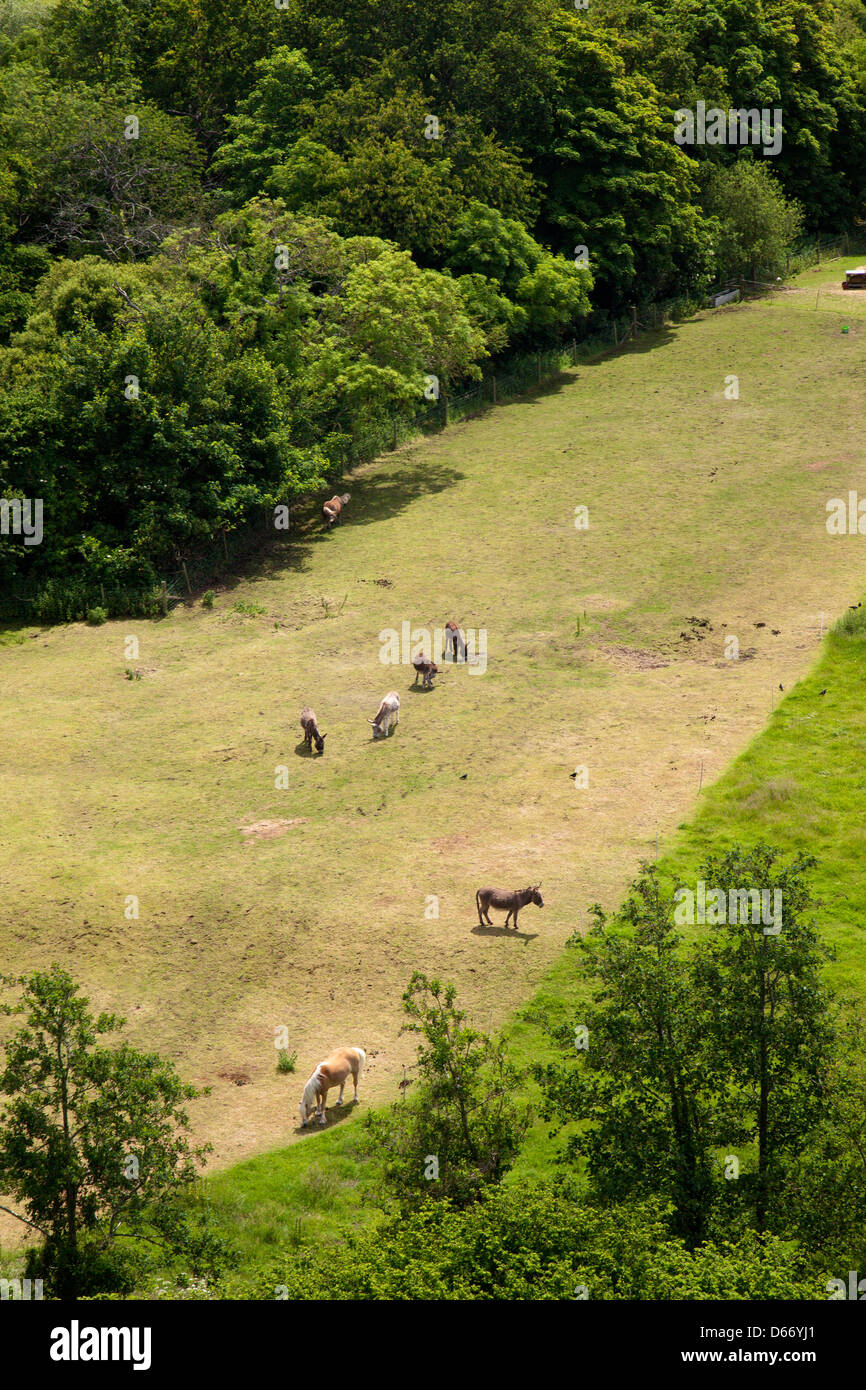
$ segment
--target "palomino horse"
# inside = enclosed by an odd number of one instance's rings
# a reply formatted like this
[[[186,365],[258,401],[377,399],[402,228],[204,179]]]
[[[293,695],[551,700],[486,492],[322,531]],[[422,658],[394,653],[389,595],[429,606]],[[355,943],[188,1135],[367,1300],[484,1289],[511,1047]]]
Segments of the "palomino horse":
[[[506,892],[491,888],[479,889],[476,894],[476,904],[478,911],[480,924],[494,926],[489,917],[490,906],[507,911],[505,927],[508,927],[509,919],[513,917],[513,926],[517,931],[517,919],[520,908],[530,903],[544,907],[538,884],[518,891]]]
[[[366,1058],[365,1050],[355,1047],[343,1047],[336,1050],[318,1065],[304,1087],[300,1108],[301,1125],[305,1128],[314,1110],[322,1126],[326,1124],[325,1108],[328,1091],[336,1085],[340,1086],[337,1105],[342,1106],[345,1083],[351,1073],[354,1083],[354,1100],[357,1104],[359,1082]]]

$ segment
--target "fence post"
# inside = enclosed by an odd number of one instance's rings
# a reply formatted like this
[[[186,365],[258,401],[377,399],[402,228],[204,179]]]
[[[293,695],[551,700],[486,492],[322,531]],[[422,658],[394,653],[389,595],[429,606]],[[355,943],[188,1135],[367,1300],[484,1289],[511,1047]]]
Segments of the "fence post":
[[[161,596],[163,616],[167,616],[168,612],[167,597],[167,582],[163,578]]]
[[[496,378],[494,373],[492,380],[492,399],[494,406],[497,402],[497,393]]]
[[[540,385],[542,381],[541,353],[537,353],[537,370],[538,384]]]
[[[820,267],[820,240],[816,244],[816,262]]]
[[[635,338],[637,330],[637,316],[636,305],[631,305],[632,319],[632,326],[631,324],[632,337]]]
[[[192,591],[186,566],[184,559],[181,562],[184,575],[189,595],[191,595]]]
[[[613,325],[613,331],[614,345],[618,347],[618,341],[617,324],[615,319]]]

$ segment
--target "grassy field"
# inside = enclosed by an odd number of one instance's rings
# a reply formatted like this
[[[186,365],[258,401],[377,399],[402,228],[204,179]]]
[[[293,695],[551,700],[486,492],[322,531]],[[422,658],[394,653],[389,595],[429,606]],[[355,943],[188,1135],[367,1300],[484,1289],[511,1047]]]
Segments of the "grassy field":
[[[347,1217],[365,1180],[345,1123],[294,1152],[299,1086],[323,1054],[342,1041],[368,1049],[365,1103],[393,1097],[413,1046],[400,1035],[400,995],[414,967],[450,978],[480,1025],[504,1026],[539,990],[552,1006],[568,982],[561,947],[595,899],[612,909],[646,855],[695,855],[724,808],[752,827],[800,813],[803,840],[824,837],[856,867],[829,772],[824,807],[803,767],[811,729],[798,730],[789,768],[770,775],[750,763],[763,739],[705,800],[692,830],[673,837],[697,799],[770,720],[767,738],[780,737],[801,694],[770,714],[817,659],[821,630],[863,592],[863,538],[827,535],[826,500],[866,486],[861,437],[866,304],[835,292],[842,265],[829,263],[771,299],[701,315],[564,376],[554,386],[357,470],[344,526],[325,536],[314,517],[218,598],[211,613],[192,603],[165,620],[17,632],[0,650],[0,706],[7,760],[0,794],[3,962],[12,970],[66,963],[95,1001],[127,1015],[131,1042],[175,1058],[185,1076],[213,1089],[193,1110],[199,1135],[214,1142],[217,1168],[282,1147],[213,1180],[214,1199],[253,1249],[285,1235],[298,1209],[323,1230]],[[410,691],[412,668],[381,663],[381,631],[441,626],[448,617],[487,633],[487,671],[447,668],[433,692]],[[525,908],[517,934],[477,927],[473,892],[485,882],[511,887],[541,880],[545,909]],[[839,980],[861,988],[857,921],[838,916]],[[373,745],[367,720],[389,688],[401,692],[401,721],[394,738]],[[323,759],[304,756],[297,719],[309,701],[328,737]],[[273,1030],[283,1025],[299,1057],[297,1076],[276,1074]],[[514,1042],[527,1056],[541,1046],[537,1023],[512,1021]],[[844,770],[857,734],[847,712],[832,746]],[[544,1136],[532,1136],[525,1163],[547,1162]],[[568,774],[584,764],[590,786],[576,789]],[[577,506],[589,507],[589,530],[574,527]],[[738,637],[740,660],[724,658],[728,636]],[[729,376],[739,378],[739,399],[724,398]]]
[[[817,665],[785,698],[767,726],[700,800],[693,817],[680,825],[657,866],[661,879],[671,886],[694,883],[706,850],[768,841],[790,855],[805,847],[818,859],[813,881],[821,902],[819,927],[837,957],[827,968],[827,978],[839,995],[863,1001],[866,996],[866,872],[860,848],[866,803],[866,622],[862,608],[845,631],[828,634]],[[334,1238],[375,1219],[376,1166],[358,1144],[356,1126],[333,1128],[312,1144],[293,1146],[240,1164],[208,1181],[208,1188],[218,1228],[240,1253],[229,1287],[262,1292],[252,1272],[276,1252],[302,1241]],[[505,1026],[511,1056],[524,1065],[554,1055],[543,1023],[578,1019],[581,991],[570,952],[561,953],[533,996]],[[506,1182],[521,1185],[534,1177],[550,1176],[565,1133],[552,1139],[547,1125],[536,1120]]]

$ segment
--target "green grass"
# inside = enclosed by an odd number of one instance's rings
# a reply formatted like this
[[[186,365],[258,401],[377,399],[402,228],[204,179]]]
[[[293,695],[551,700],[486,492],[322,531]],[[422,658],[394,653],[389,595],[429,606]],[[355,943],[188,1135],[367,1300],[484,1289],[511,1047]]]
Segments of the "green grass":
[[[861,430],[866,304],[832,300],[843,262],[798,277],[799,292],[699,316],[562,376],[554,385],[357,470],[344,525],[324,535],[314,513],[206,610],[193,600],[166,619],[59,627],[0,650],[0,712],[6,757],[0,793],[0,943],[11,972],[68,960],[94,1003],[127,1015],[132,1045],[161,1052],[212,1093],[192,1108],[198,1136],[214,1142],[221,1223],[240,1236],[245,1264],[303,1222],[336,1234],[346,1214],[369,1219],[352,1182],[367,1183],[368,1165],[354,1151],[355,1118],[296,1143],[297,1098],[314,1064],[340,1042],[368,1049],[363,1106],[390,1100],[414,1049],[401,1030],[400,994],[414,968],[455,981],[461,1001],[481,1027],[508,1027],[520,1061],[543,1055],[538,1010],[567,1013],[573,984],[565,943],[595,899],[611,910],[654,845],[682,873],[718,831],[780,827],[858,868],[855,834],[861,728],[836,680],[816,713],[806,701],[820,633],[862,593],[864,537],[827,537],[825,500],[866,485]],[[379,633],[402,624],[432,627],[451,617],[488,632],[488,672],[446,669],[433,692],[411,690],[411,667],[381,664]],[[525,908],[517,935],[478,933],[473,892],[484,881],[515,887],[541,879],[545,909]],[[840,900],[830,923],[840,949],[834,981],[862,988],[858,889],[848,886],[856,912]],[[394,737],[373,745],[367,720],[390,687],[401,691],[401,722]],[[306,756],[297,715],[311,702],[328,737],[323,758]],[[523,1158],[524,1170],[543,1171],[555,1147],[534,1127]],[[752,763],[795,717],[794,741],[780,762]],[[275,1028],[299,1060],[295,1077],[276,1071]],[[124,679],[128,636],[138,637],[140,681]],[[310,1164],[332,1174],[302,1195],[300,1175]],[[823,662],[849,659],[836,635],[825,641]],[[580,763],[590,767],[590,788],[577,791],[568,775]],[[739,636],[742,660],[724,660],[725,636]],[[590,530],[574,530],[576,506],[589,506]],[[740,400],[724,399],[725,377],[739,376]],[[692,828],[675,834],[694,809],[701,777],[704,789]],[[139,898],[138,919],[123,914],[129,894]]]
[[[866,817],[866,625],[857,612],[843,617],[826,640],[816,668],[788,694],[766,728],[703,797],[696,815],[680,827],[658,863],[660,876],[671,884],[693,882],[706,852],[769,841],[790,855],[805,847],[819,860],[814,882],[822,904],[819,917],[822,933],[837,955],[827,967],[827,979],[839,994],[866,1001],[866,869],[862,849],[862,826]],[[300,1240],[341,1239],[347,1231],[378,1219],[370,1199],[377,1189],[377,1165],[359,1149],[356,1127],[343,1125],[306,1144],[271,1153],[215,1176],[207,1184],[220,1230],[240,1251],[238,1282],[243,1288],[252,1268],[265,1262],[275,1248],[296,1240],[291,1223],[301,1216]],[[581,990],[570,954],[566,950],[548,972],[540,988],[505,1027],[511,1057],[523,1067],[555,1055],[545,1025],[578,1020]],[[552,1140],[547,1125],[536,1119],[507,1182],[517,1184],[553,1175],[566,1131]]]

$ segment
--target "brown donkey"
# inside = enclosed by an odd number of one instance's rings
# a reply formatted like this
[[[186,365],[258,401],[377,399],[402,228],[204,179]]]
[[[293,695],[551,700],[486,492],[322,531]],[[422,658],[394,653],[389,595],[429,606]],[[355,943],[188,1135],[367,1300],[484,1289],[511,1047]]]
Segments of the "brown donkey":
[[[321,754],[324,749],[324,740],[327,735],[319,733],[315,711],[310,707],[304,707],[301,712],[300,723],[304,733],[305,742],[311,753],[313,742],[315,742],[316,751]]]
[[[544,906],[539,889],[541,884],[512,892],[506,892],[492,888],[480,889],[475,893],[480,925],[494,926],[489,917],[489,910],[491,906],[499,910],[507,911],[505,927],[508,928],[509,920],[513,915],[513,926],[516,931],[519,910],[526,905],[531,903],[540,907]]]

